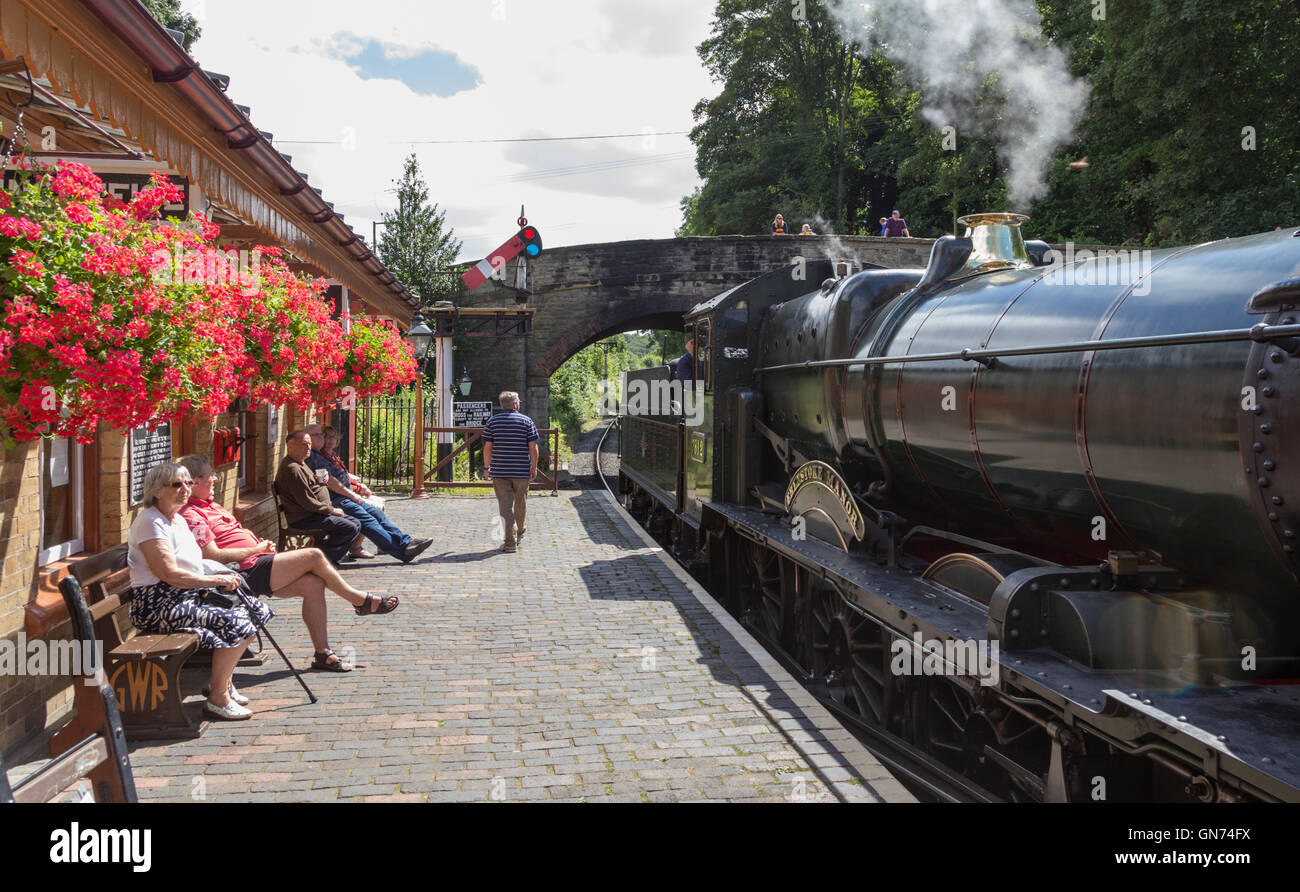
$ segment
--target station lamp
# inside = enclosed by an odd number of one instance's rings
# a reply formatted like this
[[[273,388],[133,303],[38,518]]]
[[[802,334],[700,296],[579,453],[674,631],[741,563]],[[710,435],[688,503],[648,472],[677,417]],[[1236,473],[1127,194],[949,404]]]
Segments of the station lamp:
[[[422,362],[426,359],[434,339],[434,334],[426,325],[421,311],[417,307],[412,323],[412,327],[406,334],[407,339],[412,345],[416,360]]]

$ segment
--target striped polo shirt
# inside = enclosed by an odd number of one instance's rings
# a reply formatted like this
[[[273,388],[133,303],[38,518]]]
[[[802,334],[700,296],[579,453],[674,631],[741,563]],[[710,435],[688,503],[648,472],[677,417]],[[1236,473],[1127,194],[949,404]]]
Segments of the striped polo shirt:
[[[528,444],[539,439],[538,431],[532,419],[516,410],[505,410],[492,416],[484,427],[482,441],[493,445],[489,474],[494,478],[511,478],[528,479],[530,475],[530,454]]]

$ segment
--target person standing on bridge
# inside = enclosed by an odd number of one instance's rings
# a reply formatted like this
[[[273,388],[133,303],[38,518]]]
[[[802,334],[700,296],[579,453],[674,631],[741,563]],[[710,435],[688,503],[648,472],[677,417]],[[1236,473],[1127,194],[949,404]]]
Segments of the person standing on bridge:
[[[910,233],[907,226],[905,219],[901,218],[899,210],[893,210],[891,217],[885,222],[885,230],[883,234],[887,237],[910,237]]]
[[[806,223],[802,225],[800,235],[816,235],[816,233],[811,229],[810,224]]]
[[[771,227],[771,235],[788,235],[789,231],[782,215],[779,212],[775,217]]]
[[[502,411],[489,418],[482,432],[483,454],[488,476],[492,481],[504,530],[504,541],[499,550],[505,553],[515,553],[526,531],[526,503],[529,484],[536,475],[539,456],[539,434],[532,419],[518,411],[520,403],[518,392],[504,391],[498,396]]]

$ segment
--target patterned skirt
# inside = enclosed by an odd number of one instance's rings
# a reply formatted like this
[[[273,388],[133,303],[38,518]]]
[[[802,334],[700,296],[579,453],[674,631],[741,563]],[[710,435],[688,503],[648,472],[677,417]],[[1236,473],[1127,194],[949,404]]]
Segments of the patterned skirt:
[[[133,588],[129,614],[132,624],[143,633],[160,634],[190,632],[199,635],[201,648],[231,648],[256,632],[255,619],[260,626],[274,617],[274,612],[258,599],[250,597],[248,601],[253,606],[254,618],[241,602],[233,608],[217,607],[199,599],[211,589],[177,589],[161,582],[149,586]]]

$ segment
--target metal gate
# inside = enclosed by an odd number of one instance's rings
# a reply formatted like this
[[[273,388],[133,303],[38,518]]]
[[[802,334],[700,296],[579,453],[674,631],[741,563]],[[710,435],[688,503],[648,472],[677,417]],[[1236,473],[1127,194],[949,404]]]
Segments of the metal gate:
[[[335,411],[333,424],[344,434],[338,453],[368,487],[378,492],[408,493],[427,488],[491,487],[491,482],[481,479],[485,476],[482,458],[481,427],[435,428],[436,409],[431,399],[425,398],[423,424],[417,417],[417,396],[414,388],[402,388],[393,394],[360,401],[353,412]],[[538,479],[531,485],[533,489],[558,490],[558,471],[552,467],[552,457],[558,454],[559,429],[538,430],[541,435]],[[450,433],[452,442],[439,462],[438,433]],[[417,437],[423,433],[424,450],[416,450]],[[417,460],[423,485],[417,488]]]

